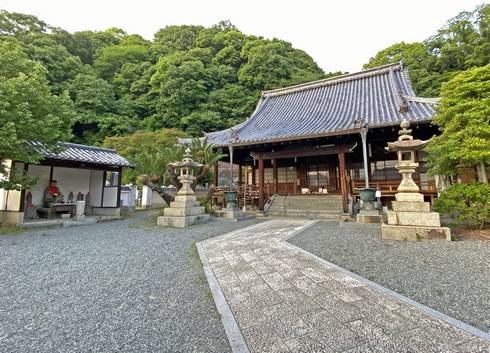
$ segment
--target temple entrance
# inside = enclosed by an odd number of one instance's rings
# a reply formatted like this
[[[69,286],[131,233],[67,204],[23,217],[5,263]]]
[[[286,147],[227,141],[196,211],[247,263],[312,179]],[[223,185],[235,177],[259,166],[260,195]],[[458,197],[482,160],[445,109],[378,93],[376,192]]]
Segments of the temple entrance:
[[[338,169],[336,165],[328,164],[312,164],[307,166],[307,176],[306,180],[309,191],[313,193],[326,193],[337,192],[339,191],[338,174]]]

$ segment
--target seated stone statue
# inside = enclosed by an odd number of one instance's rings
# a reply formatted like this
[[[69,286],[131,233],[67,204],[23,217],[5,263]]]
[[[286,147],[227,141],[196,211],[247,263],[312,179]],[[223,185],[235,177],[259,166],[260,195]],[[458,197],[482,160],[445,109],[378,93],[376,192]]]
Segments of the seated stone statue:
[[[63,197],[57,185],[57,181],[56,180],[52,180],[49,186],[44,190],[44,194],[43,203],[44,207],[48,207],[51,203],[54,203],[62,201]]]

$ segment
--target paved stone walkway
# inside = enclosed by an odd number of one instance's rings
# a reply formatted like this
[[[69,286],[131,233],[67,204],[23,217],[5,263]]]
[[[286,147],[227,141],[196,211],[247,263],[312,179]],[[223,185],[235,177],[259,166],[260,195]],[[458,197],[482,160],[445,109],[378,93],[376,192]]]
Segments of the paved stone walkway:
[[[266,352],[347,352],[351,353],[390,352],[444,352],[449,353],[490,352],[490,341],[476,335],[438,318],[395,296],[376,288],[367,281],[359,280],[330,264],[285,242],[287,238],[315,223],[309,220],[273,220],[226,234],[219,237],[206,240],[198,244],[204,266],[210,266],[247,346],[235,349],[235,351]]]

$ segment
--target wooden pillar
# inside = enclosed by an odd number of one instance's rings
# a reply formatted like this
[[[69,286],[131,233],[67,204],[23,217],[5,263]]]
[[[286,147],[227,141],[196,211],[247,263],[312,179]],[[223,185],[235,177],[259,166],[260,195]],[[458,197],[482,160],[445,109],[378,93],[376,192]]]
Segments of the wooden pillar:
[[[273,168],[273,177],[274,187],[274,191],[277,195],[278,191],[278,175],[277,160],[275,159],[272,160]]]
[[[252,166],[252,172],[251,181],[253,186],[257,185],[256,184],[256,170],[255,163],[253,163]]]
[[[238,173],[239,171],[238,178],[238,183],[239,187],[241,187],[243,183],[243,170],[242,165],[239,164],[238,167]]]
[[[339,145],[339,151],[338,155],[339,163],[340,185],[342,195],[342,199],[343,207],[344,212],[347,212],[348,195],[346,183],[345,164],[345,147],[342,143],[342,145]]]
[[[22,188],[20,195],[19,212],[24,212],[25,202],[26,193],[26,189],[24,188]],[[26,176],[27,176],[28,168],[29,164],[28,163],[24,163],[23,168],[23,175]],[[13,163],[12,164],[13,166]],[[12,168],[13,170],[13,167]]]
[[[214,186],[217,187],[218,187],[218,163],[217,161],[214,165],[213,183]]]
[[[121,192],[122,176],[123,168],[121,167],[119,167],[118,172],[118,181],[117,198],[117,207],[120,208],[121,206]]]
[[[264,186],[264,161],[262,153],[260,153],[259,156],[259,184],[259,209],[263,211],[264,209],[265,193]]]

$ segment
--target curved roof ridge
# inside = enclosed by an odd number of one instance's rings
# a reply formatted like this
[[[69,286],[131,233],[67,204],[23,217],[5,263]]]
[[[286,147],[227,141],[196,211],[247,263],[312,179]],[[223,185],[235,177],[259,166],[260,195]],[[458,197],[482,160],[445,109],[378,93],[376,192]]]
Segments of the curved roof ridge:
[[[440,100],[440,98],[436,97],[420,97],[416,96],[402,95],[403,98],[408,101],[423,103],[433,104],[437,104]]]
[[[345,74],[328,78],[304,83],[262,92],[262,96],[274,96],[316,88],[339,83],[351,81],[368,77],[388,72],[395,69],[399,70],[403,69],[403,64],[401,61],[396,63],[388,64],[357,72],[353,73]]]
[[[59,142],[59,144],[63,146],[67,146],[85,149],[96,150],[114,152],[116,152],[116,150],[114,149],[104,147],[94,146],[84,145],[75,143],[67,142]]]

